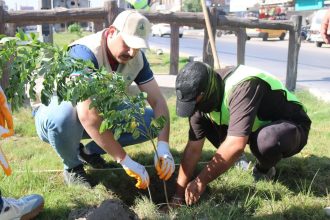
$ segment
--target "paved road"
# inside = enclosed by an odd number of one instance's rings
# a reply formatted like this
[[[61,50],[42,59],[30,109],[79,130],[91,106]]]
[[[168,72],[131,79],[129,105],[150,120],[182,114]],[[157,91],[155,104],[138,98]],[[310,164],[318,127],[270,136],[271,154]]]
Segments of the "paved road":
[[[313,43],[305,43],[303,42],[301,46],[298,63],[298,68],[297,87],[306,87],[309,91],[325,100],[330,101],[330,64],[329,60],[330,56],[330,45],[317,49]],[[249,65],[259,67],[277,76],[283,81],[285,81],[286,75],[286,68],[288,44],[287,40],[284,41],[272,40],[264,42],[260,39],[253,39],[247,41],[246,50],[246,65]],[[236,37],[232,35],[227,35],[217,38],[217,50],[221,64],[232,65],[236,64]],[[180,39],[180,53],[183,55],[198,56],[202,56],[202,45],[203,40],[202,36],[185,36]],[[150,44],[151,48],[161,48],[168,51],[170,43],[170,38],[150,37]],[[169,79],[163,79],[166,80],[174,80],[169,77]]]

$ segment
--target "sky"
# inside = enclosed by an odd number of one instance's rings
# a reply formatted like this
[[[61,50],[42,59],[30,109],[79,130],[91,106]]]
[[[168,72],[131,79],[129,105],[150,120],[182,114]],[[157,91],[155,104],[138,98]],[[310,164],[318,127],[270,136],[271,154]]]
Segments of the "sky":
[[[40,0],[5,0],[6,6],[7,4],[9,11],[10,9],[17,10],[15,9],[19,10],[20,6],[33,6],[35,10],[36,9],[38,8],[38,4]],[[103,6],[103,1],[105,0],[90,0],[91,4],[91,7],[99,7]]]

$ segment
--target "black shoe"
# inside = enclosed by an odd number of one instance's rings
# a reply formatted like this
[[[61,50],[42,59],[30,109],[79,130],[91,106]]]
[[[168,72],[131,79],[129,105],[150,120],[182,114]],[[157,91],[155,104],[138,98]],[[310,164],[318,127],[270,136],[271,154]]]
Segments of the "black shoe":
[[[92,187],[90,182],[89,181],[86,173],[84,169],[82,164],[70,169],[65,169],[63,173],[65,182],[69,185],[81,185],[90,188]]]
[[[106,161],[98,154],[90,154],[92,155],[86,154],[83,150],[84,146],[81,142],[80,145],[79,150],[79,154],[78,156],[79,160],[83,162],[84,164],[88,164],[89,165],[93,168],[98,169],[106,168],[108,167]]]
[[[266,181],[270,181],[274,179],[275,177],[276,171],[275,167],[271,167],[267,172],[263,172],[259,170],[257,165],[255,165],[253,169],[252,174],[254,178],[255,181],[266,180]]]

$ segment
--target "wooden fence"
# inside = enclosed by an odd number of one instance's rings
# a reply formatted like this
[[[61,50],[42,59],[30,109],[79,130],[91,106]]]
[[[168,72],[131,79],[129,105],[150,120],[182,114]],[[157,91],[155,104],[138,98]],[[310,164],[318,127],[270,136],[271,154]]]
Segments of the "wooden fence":
[[[245,60],[245,47],[247,38],[245,28],[283,29],[289,31],[288,56],[287,61],[286,84],[287,88],[292,91],[296,88],[297,70],[298,57],[300,46],[300,35],[302,16],[292,16],[291,20],[281,21],[273,21],[245,19],[230,16],[218,15],[216,8],[210,8],[209,13],[215,37],[216,29],[233,30],[237,32],[237,64],[244,64]],[[111,24],[116,16],[124,9],[118,8],[116,1],[105,1],[104,6],[100,8],[61,9],[29,11],[4,11],[0,5],[0,34],[5,33],[5,23],[14,24],[18,26],[42,24],[52,24],[69,22],[74,21],[78,22],[87,21],[94,22],[94,32],[99,31]],[[203,61],[213,65],[213,58],[208,46],[209,40],[206,29],[205,21],[203,13],[173,12],[169,13],[153,12],[141,12],[149,19],[151,23],[168,23],[171,25],[170,66],[170,74],[176,75],[178,72],[179,48],[179,26],[188,26],[196,28],[204,28]],[[2,84],[4,88],[7,80],[3,75]]]

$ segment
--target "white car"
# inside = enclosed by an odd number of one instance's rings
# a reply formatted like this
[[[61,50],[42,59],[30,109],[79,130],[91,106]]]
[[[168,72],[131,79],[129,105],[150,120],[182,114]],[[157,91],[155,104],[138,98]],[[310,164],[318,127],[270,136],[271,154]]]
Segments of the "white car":
[[[164,23],[160,23],[158,24],[154,24],[151,29],[152,36],[158,36],[162,37],[166,35],[170,36],[171,34],[171,29],[170,24]],[[183,28],[181,27],[179,27],[179,37],[181,38],[183,35]]]
[[[328,9],[323,9],[316,11],[313,16],[310,29],[310,40],[316,43],[314,44],[318,47],[320,47],[325,43],[322,37],[320,32],[321,26],[322,21],[326,14]]]

